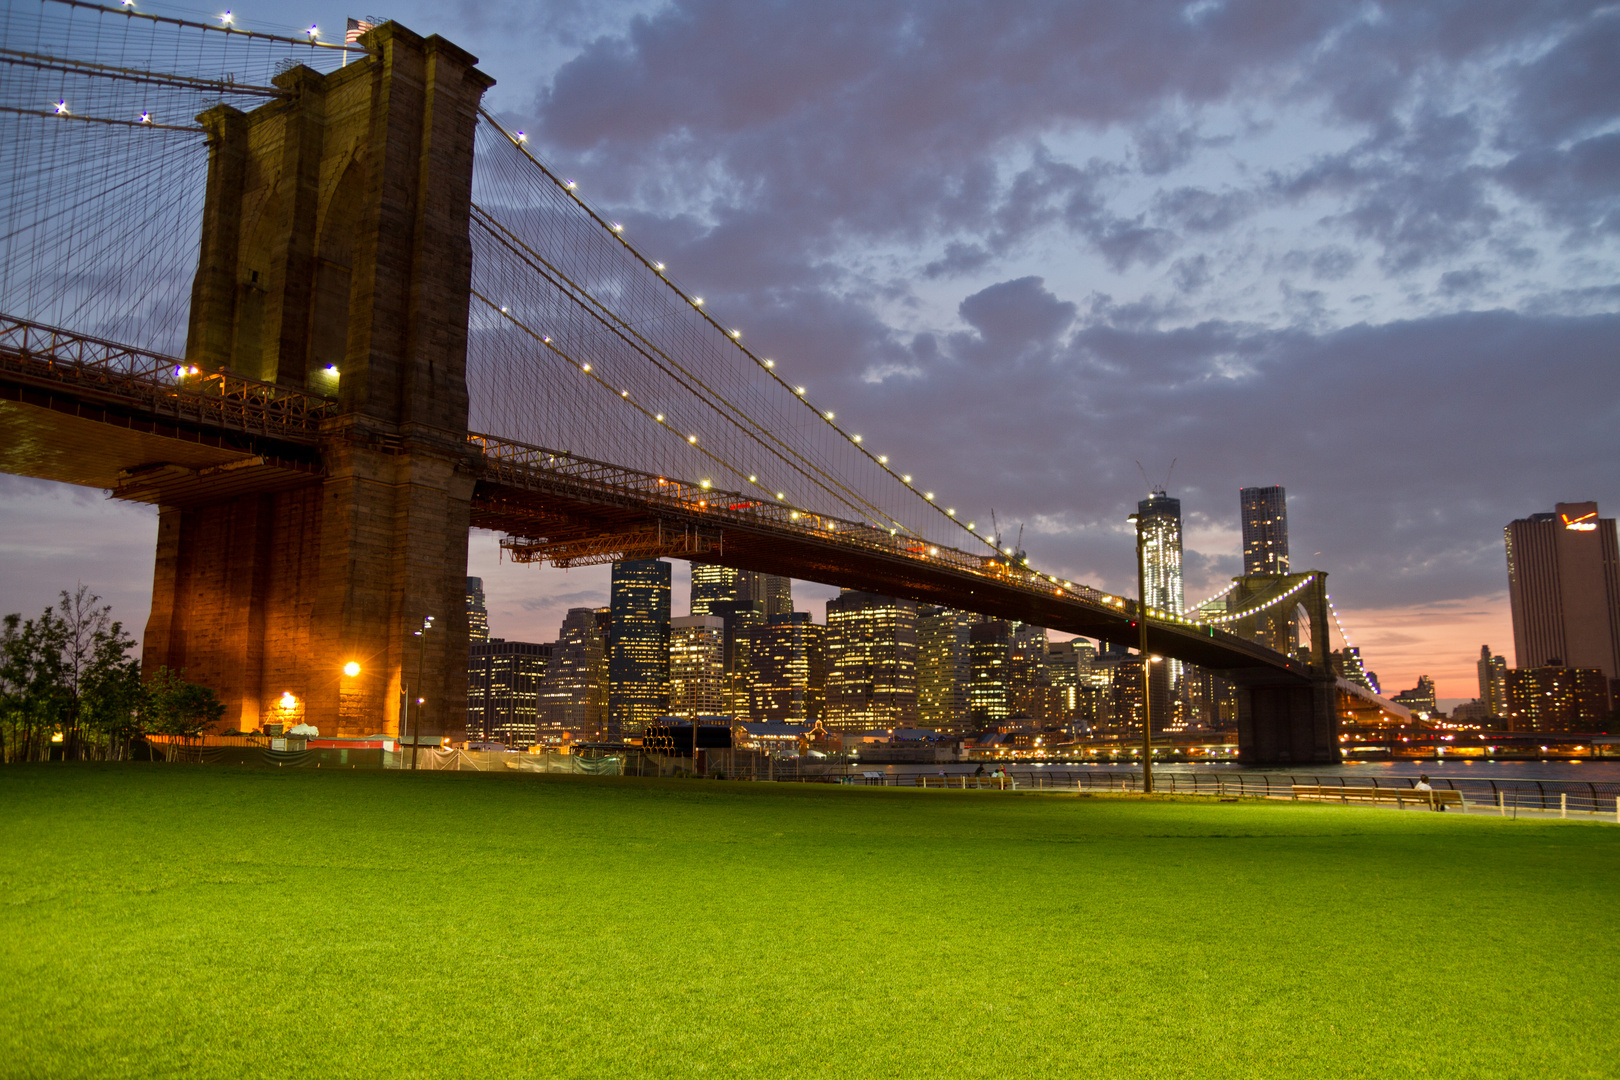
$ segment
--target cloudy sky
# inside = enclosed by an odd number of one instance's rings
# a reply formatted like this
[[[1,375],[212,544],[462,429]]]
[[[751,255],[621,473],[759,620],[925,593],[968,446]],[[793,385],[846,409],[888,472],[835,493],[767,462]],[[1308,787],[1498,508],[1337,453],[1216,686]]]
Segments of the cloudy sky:
[[[1183,500],[1189,602],[1238,573],[1238,488],[1261,483],[1287,487],[1294,566],[1323,568],[1352,636],[1391,691],[1433,674],[1444,697],[1473,697],[1473,660],[1482,642],[1512,657],[1502,525],[1557,502],[1594,499],[1612,516],[1620,495],[1620,6],[1501,0],[1428,3],[821,2],[472,3],[399,0],[383,14],[466,46],[499,81],[487,101],[694,292],[858,430],[883,433],[954,505],[1021,524],[1032,564],[1106,589],[1134,592],[1134,553],[1125,518],[1152,479]],[[0,610],[36,610],[58,585],[84,579],[138,626],[145,619],[155,521],[150,511],[31,481],[0,479]],[[498,566],[494,536],[474,535],[472,571],[488,578],[497,634],[551,639],[564,607],[605,599],[605,573]],[[337,26],[355,11],[247,0],[234,10],[246,26]],[[814,610],[827,588],[799,591]]]

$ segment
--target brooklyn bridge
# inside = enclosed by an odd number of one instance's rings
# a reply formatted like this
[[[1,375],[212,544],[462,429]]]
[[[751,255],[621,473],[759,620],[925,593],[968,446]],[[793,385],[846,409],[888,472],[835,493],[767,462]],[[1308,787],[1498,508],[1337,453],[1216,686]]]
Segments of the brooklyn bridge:
[[[350,43],[261,33],[72,0],[47,0],[8,11],[0,49],[0,184],[0,469],[95,488],[161,508],[153,593],[142,662],[183,669],[220,693],[230,726],[254,728],[288,689],[323,732],[397,731],[404,678],[416,683],[417,628],[431,614],[442,631],[420,640],[430,723],[454,733],[465,713],[466,633],[463,598],[469,528],[497,530],[514,559],[568,565],[665,556],[763,571],[953,607],[1133,645],[1144,621],[1150,651],[1208,668],[1238,687],[1240,755],[1252,763],[1337,760],[1341,708],[1369,696],[1333,673],[1325,572],[1242,580],[1225,612],[1197,618],[1160,612],[1034,567],[955,506],[887,455],[880,434],[850,430],[812,388],[797,384],[561,175],[530,151],[525,133],[483,108],[492,79],[452,42],[386,22]],[[1278,604],[1305,611],[1310,649],[1286,656],[1253,631]]]

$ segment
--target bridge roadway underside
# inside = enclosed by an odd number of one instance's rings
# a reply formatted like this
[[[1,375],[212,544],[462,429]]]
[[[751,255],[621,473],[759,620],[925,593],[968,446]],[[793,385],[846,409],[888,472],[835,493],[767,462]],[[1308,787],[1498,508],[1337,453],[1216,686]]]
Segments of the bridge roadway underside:
[[[316,446],[160,415],[118,397],[29,385],[13,378],[0,378],[0,472],[105,489],[119,498],[173,505],[285,490],[321,480],[321,456]]]
[[[966,610],[1135,647],[1139,632],[1131,612],[1074,596],[1040,593],[1021,585],[963,571],[951,565],[833,539],[820,539],[814,532],[711,517],[676,506],[639,502],[632,494],[613,499],[556,491],[538,491],[480,479],[472,501],[472,525],[515,535],[561,537],[624,533],[657,525],[720,530],[719,549],[689,558],[752,571],[759,571]],[[1313,675],[1307,666],[1228,633],[1152,622],[1148,630],[1151,650],[1212,670],[1240,685],[1308,686]]]
[[[665,528],[719,530],[719,544],[694,560],[793,577],[956,608],[1132,646],[1138,643],[1138,630],[1130,612],[1070,595],[1049,594],[935,562],[759,522],[717,519],[676,504],[654,504],[629,492],[611,492],[561,480],[553,484],[540,477],[521,487],[485,477],[478,482],[471,504],[472,525],[519,536],[545,536],[552,540],[637,531],[662,523]],[[1150,622],[1148,640],[1151,651],[1198,665],[1234,683],[1238,687],[1240,759],[1255,764],[1331,763],[1339,760],[1337,691],[1334,676],[1223,631]]]

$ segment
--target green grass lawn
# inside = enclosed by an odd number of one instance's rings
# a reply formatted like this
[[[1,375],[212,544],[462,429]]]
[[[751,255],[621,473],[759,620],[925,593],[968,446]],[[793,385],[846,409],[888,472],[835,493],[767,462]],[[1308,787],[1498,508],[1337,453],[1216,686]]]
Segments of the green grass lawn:
[[[1620,1069],[1620,827],[1298,804],[1153,802],[1054,795],[440,773],[415,774],[125,765],[9,767],[0,773],[0,1075],[8,1077],[290,1076],[1211,1077],[1614,1077]]]

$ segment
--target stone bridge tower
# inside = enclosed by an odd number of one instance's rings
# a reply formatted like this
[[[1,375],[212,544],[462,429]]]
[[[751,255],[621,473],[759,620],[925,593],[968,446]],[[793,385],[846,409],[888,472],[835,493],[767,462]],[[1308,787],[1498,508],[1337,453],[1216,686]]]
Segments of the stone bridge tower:
[[[1248,764],[1291,765],[1340,762],[1338,692],[1330,658],[1326,572],[1315,570],[1292,574],[1252,574],[1236,579],[1236,588],[1227,596],[1230,609],[1251,610],[1272,601],[1276,606],[1229,625],[1235,632],[1285,654],[1298,653],[1295,608],[1303,609],[1309,621],[1311,648],[1306,659],[1310,673],[1308,682],[1241,686],[1238,691],[1239,759]]]
[[[468,446],[465,366],[471,259],[468,231],[475,126],[482,93],[494,82],[475,68],[476,58],[438,36],[424,38],[390,22],[361,39],[372,54],[326,75],[298,66],[274,79],[286,96],[247,113],[222,105],[198,117],[210,134],[206,204],[186,349],[187,363],[335,396],[340,406],[324,424],[313,482],[277,490],[218,489],[215,497],[161,509],[152,611],[143,643],[146,669],[166,664],[215,689],[227,705],[225,727],[248,729],[279,720],[312,722],[324,734],[397,732],[403,692],[425,698],[425,733],[459,733],[464,726],[466,651],[464,583],[472,476]],[[411,633],[431,614],[435,629],[420,639]]]

